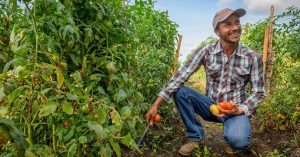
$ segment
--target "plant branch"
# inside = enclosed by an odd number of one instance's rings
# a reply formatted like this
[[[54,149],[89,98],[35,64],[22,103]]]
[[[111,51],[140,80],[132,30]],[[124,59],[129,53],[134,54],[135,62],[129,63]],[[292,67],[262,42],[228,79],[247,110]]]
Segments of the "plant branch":
[[[31,11],[27,3],[24,3],[32,18],[33,26],[34,26],[35,38],[36,36],[35,43],[35,48],[34,63],[38,62],[37,61],[37,57],[38,43],[38,39],[39,39],[37,30],[36,21],[36,1],[34,1],[33,8],[34,9],[33,14]]]

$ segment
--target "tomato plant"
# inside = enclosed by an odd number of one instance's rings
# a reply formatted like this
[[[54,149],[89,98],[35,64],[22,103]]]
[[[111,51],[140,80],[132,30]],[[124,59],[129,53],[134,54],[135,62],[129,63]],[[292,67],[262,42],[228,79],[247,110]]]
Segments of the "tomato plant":
[[[265,120],[272,119],[274,123],[275,128],[281,130],[286,130],[290,128],[294,128],[293,131],[298,135],[296,127],[300,128],[299,108],[300,96],[298,91],[300,90],[299,73],[300,68],[299,55],[299,41],[300,28],[299,30],[300,19],[299,15],[300,11],[299,8],[293,7],[289,7],[285,12],[275,17],[273,36],[273,49],[275,53],[274,69],[272,77],[271,91],[265,99],[262,106],[258,108],[260,115],[264,117]],[[245,42],[255,50],[262,52],[264,38],[263,33],[267,24],[268,18],[253,25],[248,25],[245,30],[241,41]],[[283,118],[278,118],[278,115]]]
[[[149,106],[156,93],[168,79],[171,73],[171,67],[175,54],[175,39],[177,35],[176,24],[169,20],[165,14],[155,10],[152,1],[137,1],[133,4],[129,4],[125,1],[91,0],[86,1],[78,0],[74,1],[68,0],[49,1],[38,0],[34,1],[22,1],[25,7],[23,9],[17,6],[14,1],[8,1],[1,10],[0,15],[2,19],[12,21],[8,28],[4,22],[0,26],[1,30],[7,30],[1,38],[5,37],[5,42],[0,44],[0,48],[4,50],[6,56],[1,58],[1,67],[4,71],[0,75],[1,84],[0,91],[1,115],[13,120],[18,128],[22,130],[26,139],[27,151],[41,156],[74,156],[120,156],[123,148],[137,149],[135,140],[144,127],[142,114]],[[12,14],[11,7],[15,7],[19,14]],[[16,153],[7,147],[6,152],[13,154]]]

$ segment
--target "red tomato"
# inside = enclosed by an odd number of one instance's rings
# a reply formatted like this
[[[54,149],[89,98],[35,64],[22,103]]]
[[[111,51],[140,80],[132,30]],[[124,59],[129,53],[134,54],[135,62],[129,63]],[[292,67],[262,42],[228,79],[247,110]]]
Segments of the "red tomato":
[[[229,110],[233,109],[234,106],[233,103],[229,102],[220,102],[219,101],[218,106],[225,110]]]
[[[160,116],[157,114],[158,115],[154,116],[153,120],[155,121],[153,122],[158,122],[160,120]]]
[[[63,125],[67,127],[69,126],[69,123],[67,121],[63,121]]]

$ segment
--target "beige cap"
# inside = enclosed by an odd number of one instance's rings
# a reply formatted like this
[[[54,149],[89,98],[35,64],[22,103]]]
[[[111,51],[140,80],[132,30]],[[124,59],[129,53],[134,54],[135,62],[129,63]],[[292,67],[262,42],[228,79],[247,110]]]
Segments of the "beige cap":
[[[246,13],[246,11],[245,10],[240,8],[240,9],[233,10],[231,9],[225,8],[227,9],[224,9],[216,13],[213,19],[212,26],[213,24],[214,29],[216,29],[218,23],[223,21],[229,17],[230,15],[235,14],[239,17],[241,17],[245,15]]]

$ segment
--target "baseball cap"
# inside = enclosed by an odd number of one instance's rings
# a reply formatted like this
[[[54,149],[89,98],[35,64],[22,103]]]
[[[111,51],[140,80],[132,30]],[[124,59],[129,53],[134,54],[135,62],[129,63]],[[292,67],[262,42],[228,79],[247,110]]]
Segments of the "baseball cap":
[[[235,14],[239,17],[241,17],[245,15],[246,13],[247,12],[243,9],[242,8],[234,10],[228,8],[224,8],[226,9],[221,10],[215,14],[214,18],[213,19],[212,26],[213,24],[214,29],[216,29],[218,23],[223,21],[229,17],[230,15]]]

